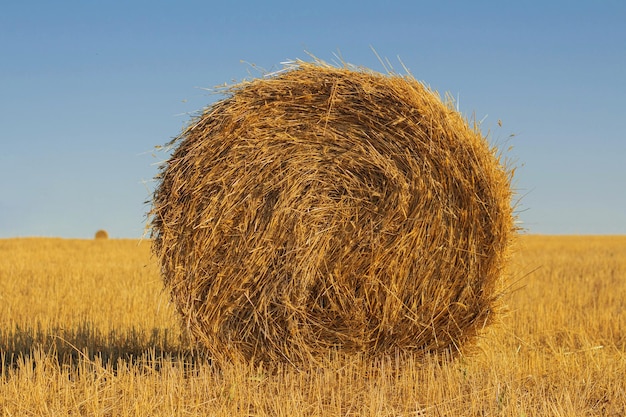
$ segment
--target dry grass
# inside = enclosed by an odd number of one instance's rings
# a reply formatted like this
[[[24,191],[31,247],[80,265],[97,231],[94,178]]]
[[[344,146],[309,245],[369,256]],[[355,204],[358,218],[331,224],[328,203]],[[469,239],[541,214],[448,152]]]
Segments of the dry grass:
[[[38,415],[132,416],[424,416],[626,416],[626,237],[574,237],[522,236],[512,262],[513,290],[506,299],[510,312],[480,340],[475,354],[458,358],[428,357],[423,360],[386,358],[374,362],[356,359],[348,364],[329,361],[320,367],[301,371],[279,365],[274,374],[250,365],[234,364],[215,369],[201,353],[186,351],[187,342],[180,335],[177,315],[163,290],[156,264],[149,258],[149,242],[115,240],[102,242],[53,239],[18,239],[0,240],[0,413],[7,416]]]
[[[382,356],[399,352],[455,352],[469,345],[497,314],[498,287],[514,227],[511,203],[510,175],[486,140],[436,94],[412,78],[301,62],[294,68],[279,75],[232,86],[229,97],[206,109],[177,140],[177,148],[163,169],[152,212],[153,237],[166,282],[184,322],[214,358],[283,361],[299,364],[320,359],[336,348],[342,353]]]

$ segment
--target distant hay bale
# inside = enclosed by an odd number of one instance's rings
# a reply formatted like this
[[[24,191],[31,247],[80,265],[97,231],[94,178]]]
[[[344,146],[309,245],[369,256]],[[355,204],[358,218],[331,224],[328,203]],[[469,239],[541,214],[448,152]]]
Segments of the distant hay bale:
[[[109,238],[108,232],[106,230],[100,229],[102,230],[98,230],[95,234],[95,239],[99,240],[101,239],[105,240]]]
[[[177,147],[159,174],[151,215],[153,250],[160,260],[163,279],[186,326],[216,359],[297,362],[316,360],[333,351],[348,354],[359,353],[374,357],[399,352],[457,352],[472,343],[484,326],[492,322],[498,306],[499,287],[514,227],[511,203],[511,173],[476,128],[471,128],[459,113],[411,76],[384,75],[364,69],[336,68],[323,63],[298,62],[280,74],[231,86],[227,97],[209,107],[171,143]]]

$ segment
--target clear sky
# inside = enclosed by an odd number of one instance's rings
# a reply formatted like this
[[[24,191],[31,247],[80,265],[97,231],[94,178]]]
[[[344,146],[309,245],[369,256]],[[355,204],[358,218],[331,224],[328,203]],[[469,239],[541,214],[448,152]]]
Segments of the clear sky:
[[[259,75],[252,64],[269,71],[281,68],[281,61],[298,58],[309,60],[306,51],[331,62],[339,52],[345,61],[384,72],[371,47],[402,71],[398,56],[416,78],[442,93],[448,92],[458,99],[461,112],[482,121],[482,129],[493,143],[512,150],[505,154],[518,166],[515,181],[521,226],[531,233],[562,234],[626,234],[626,1],[611,1],[383,1],[158,1],[3,1],[0,24],[0,237],[47,236],[90,238],[102,227],[113,237],[141,237],[159,163],[167,156],[162,153],[153,156],[153,148],[176,136],[194,113],[219,98],[205,89]]]

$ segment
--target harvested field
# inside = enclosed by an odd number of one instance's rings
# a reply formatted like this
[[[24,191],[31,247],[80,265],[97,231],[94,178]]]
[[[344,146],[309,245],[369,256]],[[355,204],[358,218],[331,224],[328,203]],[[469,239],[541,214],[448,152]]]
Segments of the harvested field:
[[[451,360],[445,357],[407,358],[402,362],[393,357],[374,361],[333,362],[300,371],[285,365],[274,373],[247,364],[235,363],[216,370],[201,352],[190,351],[180,328],[174,306],[169,304],[155,261],[150,256],[150,243],[128,240],[0,239],[0,345],[0,409],[4,415],[79,415],[100,416],[123,415],[177,416],[189,415],[323,416],[456,416],[460,415],[539,416],[622,416],[626,414],[626,308],[626,237],[562,236],[521,236],[511,262],[513,285],[505,299],[509,312],[480,339],[474,353]]]

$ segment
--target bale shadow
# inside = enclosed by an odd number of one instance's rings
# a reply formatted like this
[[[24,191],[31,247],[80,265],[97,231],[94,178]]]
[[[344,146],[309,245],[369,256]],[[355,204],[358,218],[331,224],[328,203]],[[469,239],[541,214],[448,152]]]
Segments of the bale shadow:
[[[154,328],[149,330],[133,328],[122,331],[113,330],[105,332],[89,323],[83,323],[73,328],[45,328],[41,326],[24,328],[17,326],[12,330],[0,329],[0,376],[7,377],[13,372],[25,366],[36,367],[43,357],[53,362],[54,366],[76,372],[91,364],[117,374],[118,369],[139,365],[138,370],[143,368],[153,371],[160,371],[164,363],[181,366],[187,371],[191,371],[200,366],[212,366],[212,360],[204,350],[195,347],[186,335],[181,335],[166,328]]]

